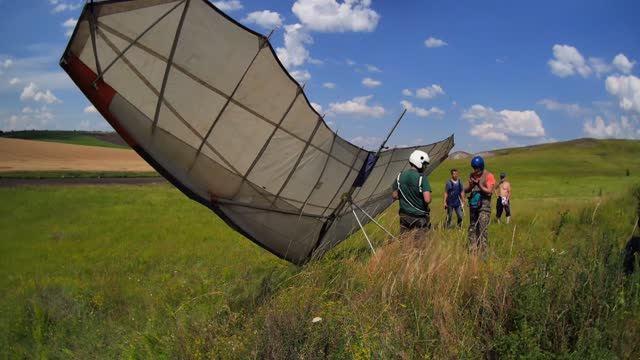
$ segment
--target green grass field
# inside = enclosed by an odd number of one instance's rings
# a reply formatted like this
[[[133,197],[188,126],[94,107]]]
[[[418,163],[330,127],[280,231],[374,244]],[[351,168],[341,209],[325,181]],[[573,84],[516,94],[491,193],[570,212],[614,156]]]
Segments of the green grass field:
[[[584,141],[502,151],[487,160],[489,170],[509,173],[514,189],[514,222],[509,225],[492,224],[490,231],[490,254],[485,262],[467,253],[464,231],[435,229],[417,249],[407,245],[409,241],[390,242],[372,225],[366,226],[379,252],[373,258],[361,233],[356,234],[318,261],[300,268],[281,261],[229,229],[221,220],[168,185],[0,188],[0,345],[0,358],[242,358],[337,358],[551,358],[636,358],[640,357],[640,273],[626,278],[621,272],[620,251],[633,230],[637,215],[633,187],[640,182],[640,141]],[[442,188],[452,166],[468,172],[467,160],[447,161],[429,178],[434,189],[433,223],[443,221]],[[384,213],[381,220],[397,233],[396,206]]]
[[[101,133],[78,131],[35,130],[27,130],[23,131],[17,131],[7,132],[0,134],[1,137],[30,140],[45,141],[79,145],[93,146],[115,148],[130,148],[121,141],[115,141],[114,139],[120,139],[117,135],[109,133]],[[111,141],[107,141],[104,139],[112,139]]]

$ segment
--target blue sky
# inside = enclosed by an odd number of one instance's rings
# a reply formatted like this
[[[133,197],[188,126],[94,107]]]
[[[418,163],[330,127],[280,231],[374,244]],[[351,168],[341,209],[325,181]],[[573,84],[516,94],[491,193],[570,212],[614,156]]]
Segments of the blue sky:
[[[214,2],[231,16],[254,29],[265,34],[278,25],[271,40],[285,66],[305,85],[307,94],[341,136],[370,148],[376,148],[403,108],[410,110],[391,140],[392,145],[413,145],[432,142],[455,132],[458,150],[476,151],[585,137],[616,138],[640,138],[640,25],[637,20],[640,9],[638,1],[436,1],[314,0],[282,1],[226,0]],[[74,0],[40,0],[18,1],[0,0],[0,130],[36,128],[110,130],[108,124],[89,107],[89,103],[59,68],[57,62],[68,40],[68,35],[81,11],[82,2]]]

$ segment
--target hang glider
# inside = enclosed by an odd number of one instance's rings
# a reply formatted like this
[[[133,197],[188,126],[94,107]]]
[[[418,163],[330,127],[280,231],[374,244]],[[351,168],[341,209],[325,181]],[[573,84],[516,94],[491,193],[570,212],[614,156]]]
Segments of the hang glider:
[[[374,153],[353,145],[333,132],[310,104],[301,87],[280,63],[268,38],[241,25],[205,0],[105,0],[86,3],[60,64],[100,113],[137,153],[186,195],[211,209],[237,231],[279,257],[298,264],[317,258],[342,241],[359,227],[348,205],[351,201],[375,217],[391,204],[391,185],[397,174],[407,166],[409,154],[417,148],[427,151],[433,161],[427,170],[428,174],[445,159],[453,145],[453,136],[437,143],[409,148],[400,148]]]

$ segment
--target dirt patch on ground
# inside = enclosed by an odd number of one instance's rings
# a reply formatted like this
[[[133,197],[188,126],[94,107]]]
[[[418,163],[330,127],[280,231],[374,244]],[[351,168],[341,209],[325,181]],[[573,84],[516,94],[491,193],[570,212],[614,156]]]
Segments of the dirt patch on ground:
[[[0,172],[19,171],[73,171],[150,172],[155,170],[132,150],[107,148],[46,142],[5,138],[0,138]]]

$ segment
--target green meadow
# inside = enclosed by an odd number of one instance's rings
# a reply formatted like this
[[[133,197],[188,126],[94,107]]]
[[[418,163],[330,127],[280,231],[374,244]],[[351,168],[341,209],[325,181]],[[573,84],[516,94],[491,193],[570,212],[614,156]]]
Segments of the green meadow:
[[[123,141],[116,141],[120,137],[114,133],[102,133],[82,131],[48,130],[25,130],[21,131],[0,132],[0,137],[28,140],[32,140],[54,142],[78,145],[93,146],[115,148],[128,148]],[[105,140],[110,139],[110,141]]]
[[[513,186],[513,221],[510,225],[491,223],[489,255],[484,259],[468,254],[465,229],[443,229],[442,191],[450,168],[458,168],[464,176],[469,172],[468,160],[445,161],[429,179],[434,190],[432,221],[437,227],[424,238],[412,243],[409,238],[393,240],[373,225],[365,226],[378,252],[372,255],[360,231],[318,261],[299,267],[278,259],[233,231],[205,207],[191,201],[170,185],[0,188],[0,358],[25,358],[274,359],[381,359],[448,358],[613,359],[640,358],[640,273],[625,277],[621,269],[621,249],[634,230],[640,198],[640,141],[578,141],[499,151],[486,160],[489,171],[508,173]],[[397,234],[397,204],[382,214],[379,220]]]

